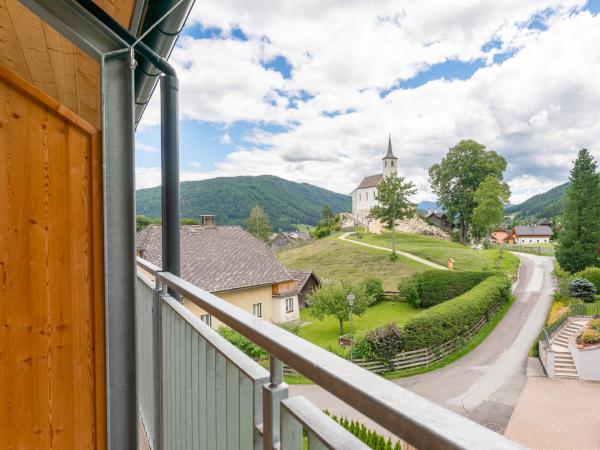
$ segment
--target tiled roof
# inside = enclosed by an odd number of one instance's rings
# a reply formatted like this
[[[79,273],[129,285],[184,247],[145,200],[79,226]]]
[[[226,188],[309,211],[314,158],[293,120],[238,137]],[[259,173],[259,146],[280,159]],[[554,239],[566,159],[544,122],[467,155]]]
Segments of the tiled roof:
[[[548,226],[517,226],[513,228],[516,236],[552,236],[553,233],[551,228]]]
[[[318,283],[319,280],[317,276],[310,270],[292,269],[287,269],[288,273],[298,282],[298,289],[301,290],[309,279],[311,275],[314,276]]]
[[[375,174],[377,175],[368,176],[363,179],[357,188],[357,189],[373,187],[378,186],[383,180],[383,174]]]
[[[293,280],[292,276],[288,273],[265,243],[239,227],[223,227],[209,228],[197,225],[181,226],[181,275],[183,279],[209,292],[218,292],[284,282]],[[144,251],[143,257],[156,265],[161,266],[162,225],[151,225],[137,234],[137,247]]]

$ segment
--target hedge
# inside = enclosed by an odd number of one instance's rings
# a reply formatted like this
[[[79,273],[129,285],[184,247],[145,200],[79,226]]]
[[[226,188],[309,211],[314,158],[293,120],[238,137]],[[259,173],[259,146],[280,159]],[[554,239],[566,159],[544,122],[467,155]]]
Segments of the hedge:
[[[507,302],[511,295],[511,284],[509,278],[504,275],[495,275],[489,277],[467,292],[453,299],[432,307],[411,319],[405,324],[402,330],[403,346],[404,351],[416,350],[426,347],[432,347],[465,335],[483,317],[497,304]]]
[[[426,308],[442,303],[461,295],[476,286],[494,274],[490,272],[470,271],[459,272],[453,271],[429,270],[414,275],[409,279],[401,283],[398,288],[399,295],[403,297],[414,306]]]
[[[577,277],[586,279],[593,283],[597,291],[600,292],[600,267],[589,267],[577,273]]]

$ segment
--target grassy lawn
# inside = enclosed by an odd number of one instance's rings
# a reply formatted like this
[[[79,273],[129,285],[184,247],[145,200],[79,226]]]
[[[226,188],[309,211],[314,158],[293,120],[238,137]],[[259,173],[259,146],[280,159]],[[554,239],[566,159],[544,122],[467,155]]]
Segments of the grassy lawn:
[[[369,330],[388,323],[394,322],[400,325],[404,324],[407,320],[423,311],[403,302],[383,301],[368,308],[362,317],[357,316],[353,316],[353,331],[355,335],[362,335]],[[300,311],[301,320],[304,322],[310,322],[300,328],[300,336],[313,343],[320,346],[338,352],[344,349],[338,345],[339,329],[339,322],[334,317],[326,316],[324,320],[320,321],[312,317],[310,308],[305,308]],[[344,322],[344,333],[349,333],[349,322]]]
[[[337,238],[339,234],[330,237],[318,240],[308,245],[278,252],[277,257],[287,268],[304,269],[311,269],[323,280],[340,280],[345,279],[357,282],[370,277],[376,277],[381,278],[386,290],[396,290],[398,282],[402,279],[416,272],[425,270],[429,267],[405,257],[400,257],[395,261],[390,261],[389,254],[382,251],[341,241]]]
[[[405,251],[439,264],[446,265],[449,258],[453,258],[455,262],[454,266],[456,270],[480,270],[501,271],[512,276],[516,274],[519,264],[518,258],[509,252],[497,249],[479,250],[473,250],[466,246],[451,241],[436,239],[414,234],[404,233],[396,233],[396,249]],[[391,248],[391,232],[386,232],[380,235],[365,233],[361,239],[352,236],[348,237],[352,239],[374,245]]]

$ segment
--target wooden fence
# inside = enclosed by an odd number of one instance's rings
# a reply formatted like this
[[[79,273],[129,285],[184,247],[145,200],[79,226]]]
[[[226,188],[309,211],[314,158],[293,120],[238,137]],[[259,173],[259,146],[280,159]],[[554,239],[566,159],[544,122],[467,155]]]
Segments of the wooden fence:
[[[394,358],[387,362],[374,360],[360,359],[353,359],[354,363],[372,372],[380,374],[382,373],[403,370],[411,368],[426,367],[434,363],[443,359],[453,352],[459,349],[468,343],[473,337],[496,313],[503,303],[498,303],[489,311],[464,335],[436,346],[398,353]],[[291,367],[284,365],[284,374],[290,376],[303,376]],[[269,363],[268,358],[262,358],[256,361],[268,369]]]
[[[523,252],[541,255],[554,255],[554,247],[546,245],[529,245],[519,244],[515,245],[505,244],[498,244],[493,247],[502,248],[509,251]]]

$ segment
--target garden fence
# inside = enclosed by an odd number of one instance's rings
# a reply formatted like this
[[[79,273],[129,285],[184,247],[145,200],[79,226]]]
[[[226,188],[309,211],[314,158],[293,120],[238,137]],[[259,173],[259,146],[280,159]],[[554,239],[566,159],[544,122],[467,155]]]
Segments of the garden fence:
[[[500,244],[495,246],[506,250],[513,251],[529,253],[541,255],[554,255],[554,247],[546,245],[547,246],[537,245],[516,245],[504,244]]]
[[[398,371],[413,368],[426,367],[445,358],[450,354],[466,345],[472,338],[496,313],[503,303],[501,302],[496,305],[472,327],[468,331],[466,334],[436,346],[398,353],[395,357],[386,362],[384,361],[361,359],[353,359],[354,363],[372,372],[380,374],[385,372]],[[284,365],[284,374],[288,376],[300,376],[300,374],[292,368]],[[268,358],[261,358],[256,361],[260,364],[267,368],[269,363]]]

